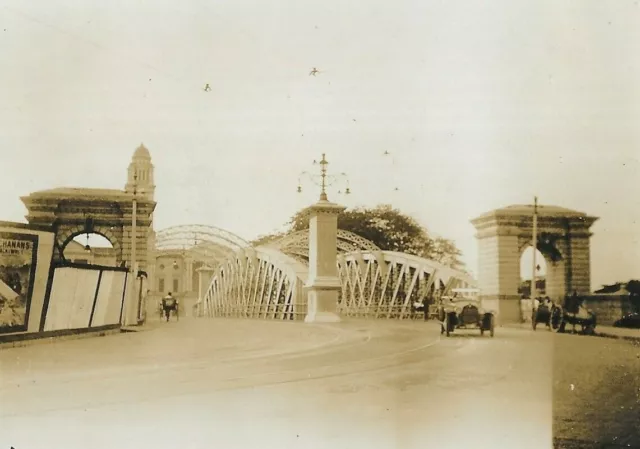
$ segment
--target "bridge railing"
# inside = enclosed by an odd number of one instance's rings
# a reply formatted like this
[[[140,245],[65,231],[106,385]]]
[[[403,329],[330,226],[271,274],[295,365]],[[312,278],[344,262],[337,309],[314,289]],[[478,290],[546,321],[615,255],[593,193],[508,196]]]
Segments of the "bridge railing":
[[[438,296],[446,294],[453,288],[467,288],[475,285],[475,281],[465,273],[434,261],[403,253],[388,251],[365,251],[338,255],[338,270],[342,286],[338,307],[340,313],[345,316],[390,319],[411,319],[416,317],[415,305],[423,303],[425,299],[432,303]],[[424,318],[424,311],[419,313]]]
[[[264,247],[246,248],[238,251],[219,266],[203,299],[203,315],[210,317],[232,317],[295,320],[303,319],[307,312],[307,300],[303,289],[309,269],[298,261],[275,249]]]
[[[402,253],[375,250],[339,254],[337,261],[338,272],[342,287],[339,293],[338,312],[344,316],[384,319],[412,319],[424,316],[424,312],[416,312],[415,304],[422,305],[425,299],[432,302],[440,295],[448,293],[451,288],[475,286],[475,281],[464,273],[430,260]],[[302,261],[271,247],[259,247],[239,250],[218,267],[202,302],[201,316],[274,319],[285,320],[303,320],[307,312],[307,297],[304,287],[308,274],[308,267]]]

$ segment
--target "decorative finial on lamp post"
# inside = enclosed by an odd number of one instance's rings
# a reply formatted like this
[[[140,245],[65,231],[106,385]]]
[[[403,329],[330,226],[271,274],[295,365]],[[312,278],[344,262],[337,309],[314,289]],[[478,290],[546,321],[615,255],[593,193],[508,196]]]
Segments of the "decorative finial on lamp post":
[[[343,178],[346,182],[346,188],[344,192],[348,196],[351,192],[347,176],[344,172],[337,175],[329,175],[327,167],[329,163],[326,158],[326,154],[323,152],[321,161],[319,162],[315,160],[313,162],[314,165],[320,165],[320,175],[313,175],[306,171],[303,171],[300,175],[297,190],[298,194],[302,192],[301,179],[304,176],[308,177],[313,183],[321,187],[320,201],[328,201],[327,188]]]
[[[322,155],[322,160],[320,161],[321,169],[321,177],[322,181],[320,199],[322,201],[327,201],[326,186],[326,177],[328,161],[327,161],[324,152]]]

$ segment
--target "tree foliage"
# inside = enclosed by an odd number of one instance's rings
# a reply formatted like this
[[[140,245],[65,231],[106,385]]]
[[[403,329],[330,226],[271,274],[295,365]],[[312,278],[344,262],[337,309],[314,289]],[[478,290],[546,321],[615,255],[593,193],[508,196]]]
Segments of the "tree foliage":
[[[431,237],[427,230],[411,217],[402,213],[388,205],[381,205],[373,208],[357,208],[344,211],[338,215],[338,228],[352,232],[372,242],[383,250],[402,252],[434,260],[449,266],[460,269],[464,267],[460,259],[461,253],[453,241],[442,237]],[[309,228],[310,209],[306,208],[300,211],[293,216],[288,224],[289,232],[305,230]],[[264,236],[259,239],[263,244],[276,238],[276,236]]]
[[[265,245],[272,242],[277,240],[283,237],[288,233],[285,232],[273,232],[275,233],[264,235],[259,236],[250,242],[251,246],[256,246]]]
[[[626,288],[629,293],[634,296],[640,296],[640,280],[631,280],[626,284]]]

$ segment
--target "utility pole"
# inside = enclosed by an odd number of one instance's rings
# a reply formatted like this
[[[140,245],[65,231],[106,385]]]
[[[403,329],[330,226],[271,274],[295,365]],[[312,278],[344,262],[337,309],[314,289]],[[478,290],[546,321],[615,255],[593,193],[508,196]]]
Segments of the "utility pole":
[[[536,261],[537,245],[537,195],[534,199],[533,221],[532,242],[533,253],[532,262],[532,270],[531,293],[531,297],[532,311],[534,310],[535,304],[535,299],[537,295],[536,277],[537,265]]]
[[[137,200],[136,196],[137,192],[137,173],[134,173],[133,197],[132,202],[132,217],[131,240],[131,257],[132,283],[133,287],[132,292],[132,301],[136,308],[136,322],[139,320],[140,312],[138,304],[136,292],[137,286],[137,265],[136,261],[137,225]]]

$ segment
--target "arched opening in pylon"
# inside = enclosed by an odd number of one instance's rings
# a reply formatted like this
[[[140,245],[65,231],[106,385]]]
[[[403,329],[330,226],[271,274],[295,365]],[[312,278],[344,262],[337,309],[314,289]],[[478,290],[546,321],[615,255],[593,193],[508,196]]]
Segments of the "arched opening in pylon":
[[[112,242],[105,236],[97,232],[82,232],[71,236],[65,243],[62,248],[62,253],[64,260],[74,263],[107,266],[116,266],[117,255]]]
[[[523,251],[520,258],[520,283],[518,292],[523,298],[531,298],[532,278],[534,275],[533,259],[534,251],[533,247],[529,245]],[[544,296],[546,292],[547,261],[542,251],[535,249],[535,264],[536,296]]]

